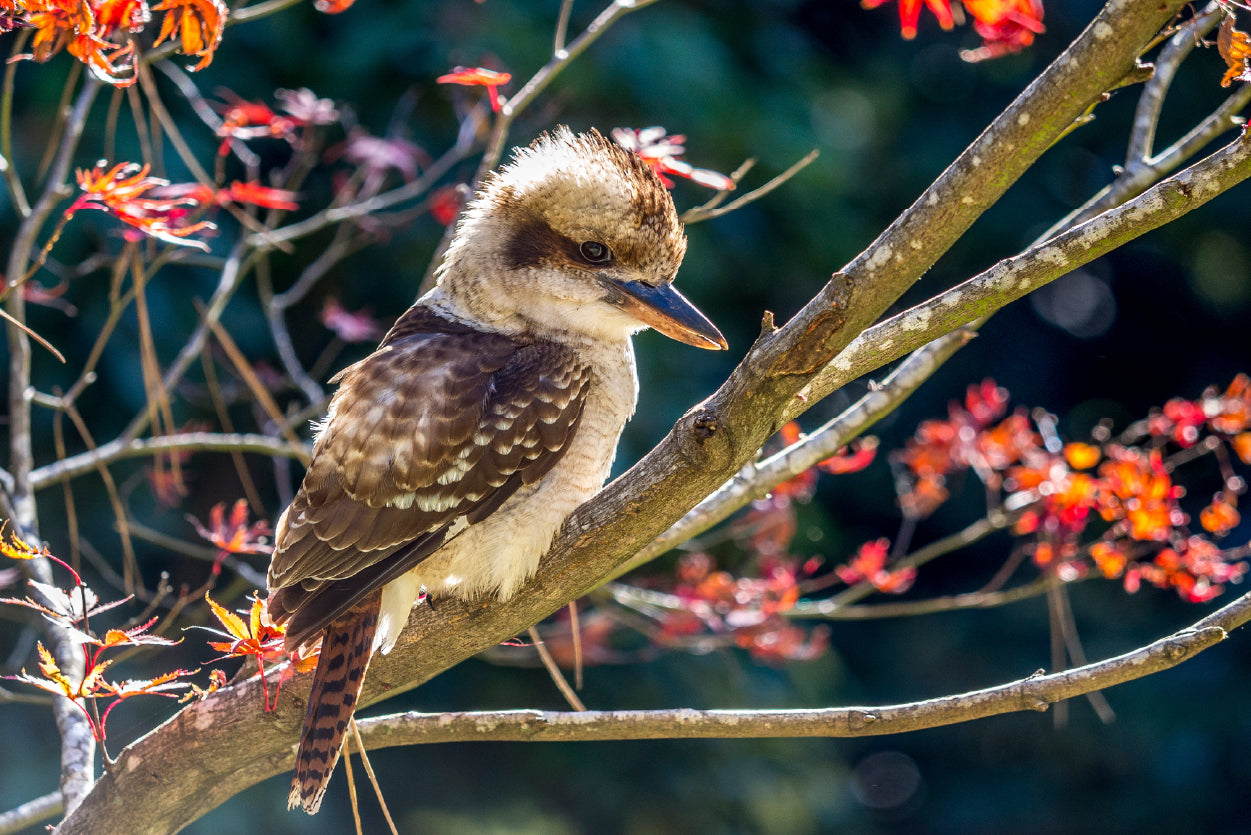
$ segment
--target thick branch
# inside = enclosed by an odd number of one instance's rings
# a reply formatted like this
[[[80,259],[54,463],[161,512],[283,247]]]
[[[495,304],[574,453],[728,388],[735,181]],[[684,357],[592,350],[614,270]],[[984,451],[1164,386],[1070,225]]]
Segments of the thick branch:
[[[1034,290],[1195,209],[1251,176],[1251,135],[1244,131],[1239,137],[1219,151],[1141,194],[1135,199],[1041,243],[1018,255],[999,262],[988,270],[923,303],[866,329],[832,362],[804,392],[809,399],[819,399],[861,375],[870,372],[943,335],[994,312]]]
[[[1063,672],[1041,675],[967,693],[902,705],[801,710],[691,710],[554,712],[529,710],[440,714],[409,713],[359,721],[367,746],[376,747],[459,741],[576,741],[675,738],[835,737],[883,735],[959,723],[1011,712],[1046,709],[1050,704],[1170,669],[1225,639],[1229,632],[1251,620],[1251,595],[1245,595],[1191,627],[1126,654]],[[170,781],[171,766],[188,768],[203,792],[196,805],[211,808],[237,790],[236,784],[250,784],[290,768],[295,757],[292,737],[275,746],[273,740],[294,728],[302,713],[286,704],[262,724],[255,719],[261,691],[255,678],[192,706],[166,725],[161,733],[164,755],[140,758],[134,745],[99,783],[103,791],[133,790],[148,803],[94,807],[94,814],[77,814],[57,828],[60,833],[164,833],[188,824],[195,812],[174,807],[177,817],[159,818],[133,806],[163,805],[162,798],[185,780]],[[208,754],[203,740],[220,736],[236,742]],[[170,760],[187,746],[195,753],[171,764]]]

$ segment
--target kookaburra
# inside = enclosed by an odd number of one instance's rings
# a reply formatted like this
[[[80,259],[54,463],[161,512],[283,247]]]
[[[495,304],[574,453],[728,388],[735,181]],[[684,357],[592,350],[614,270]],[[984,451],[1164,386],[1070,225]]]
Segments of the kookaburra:
[[[336,762],[372,651],[392,649],[418,595],[510,598],[533,573],[566,517],[600,488],[610,471],[620,433],[636,406],[638,387],[630,335],[648,326],[685,343],[707,349],[727,348],[720,331],[671,286],[687,245],[670,193],[642,159],[593,131],[579,136],[563,128],[543,136],[485,181],[466,209],[438,271],[438,284],[399,318],[374,354],[342,371],[299,493],[278,521],[269,579],[268,617],[286,628],[287,650],[322,644],[299,746],[289,805],[316,813]]]

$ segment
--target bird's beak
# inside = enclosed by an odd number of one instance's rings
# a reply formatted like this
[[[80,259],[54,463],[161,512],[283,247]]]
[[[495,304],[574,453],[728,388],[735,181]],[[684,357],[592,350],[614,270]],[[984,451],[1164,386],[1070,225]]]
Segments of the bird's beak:
[[[640,321],[669,337],[693,346],[711,350],[727,350],[729,345],[715,325],[669,283],[653,286],[637,281],[625,281],[601,275],[602,282],[609,291],[608,301]]]

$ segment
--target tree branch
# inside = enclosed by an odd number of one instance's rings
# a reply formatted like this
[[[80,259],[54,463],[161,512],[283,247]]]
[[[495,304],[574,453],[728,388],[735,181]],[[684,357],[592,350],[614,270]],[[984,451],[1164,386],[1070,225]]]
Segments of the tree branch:
[[[245,452],[273,456],[305,458],[311,455],[311,446],[294,444],[286,440],[258,434],[229,434],[206,432],[190,432],[174,435],[136,439],[120,438],[98,446],[93,450],[75,455],[37,469],[30,473],[31,488],[36,491],[96,470],[97,466],[128,458],[141,457],[160,452],[187,450],[194,451]]]
[[[61,813],[64,808],[61,792],[55,792],[35,799],[7,812],[0,813],[0,835],[10,835]]]
[[[590,741],[639,739],[845,737],[879,736],[961,723],[1012,712],[1043,711],[1056,702],[1097,691],[1170,669],[1224,640],[1231,630],[1251,620],[1251,595],[1246,595],[1190,627],[1120,656],[1050,675],[1037,674],[1009,683],[951,696],[891,706],[777,710],[705,710],[599,711],[565,712],[524,710],[428,714],[412,712],[357,721],[361,733],[368,747],[474,741]]]
[[[1205,204],[1209,200],[1251,176],[1251,134],[1245,132],[1219,151],[1149,189],[1136,198],[1037,245],[1019,255],[1001,261],[988,270],[927,301],[864,330],[819,376],[804,392],[808,399],[820,399],[848,382],[977,319],[983,318],[1030,292]]]

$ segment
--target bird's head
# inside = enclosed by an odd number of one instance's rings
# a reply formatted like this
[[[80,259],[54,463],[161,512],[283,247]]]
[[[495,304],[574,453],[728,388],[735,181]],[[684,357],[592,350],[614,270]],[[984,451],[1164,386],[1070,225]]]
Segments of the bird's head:
[[[719,330],[671,285],[686,250],[686,239],[669,192],[641,158],[593,131],[576,136],[564,126],[517,151],[513,161],[487,178],[464,212],[439,273],[440,288],[463,309],[506,330],[530,330],[558,339],[565,336],[618,340],[648,325],[675,339],[706,349],[727,348]]]

